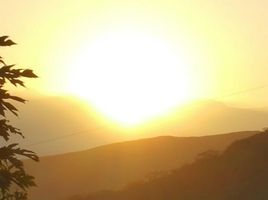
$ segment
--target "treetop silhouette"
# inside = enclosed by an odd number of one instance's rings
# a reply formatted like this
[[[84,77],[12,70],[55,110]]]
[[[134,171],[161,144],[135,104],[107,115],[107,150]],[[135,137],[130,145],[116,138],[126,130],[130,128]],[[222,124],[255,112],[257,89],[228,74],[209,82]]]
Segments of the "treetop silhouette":
[[[22,158],[28,158],[37,161],[39,160],[38,156],[32,151],[25,149],[20,148],[19,144],[17,143],[8,144],[8,142],[13,135],[19,135],[24,138],[23,133],[17,128],[11,125],[8,120],[6,115],[7,111],[17,116],[18,116],[18,109],[11,102],[17,102],[24,103],[27,101],[20,97],[12,95],[5,87],[6,85],[11,84],[17,87],[25,87],[24,83],[21,78],[37,78],[33,71],[29,69],[24,69],[18,68],[14,65],[9,65],[5,63],[4,59],[0,55],[0,191],[0,200],[27,200],[27,190],[29,187],[36,186],[33,176],[27,174],[25,170],[23,165]],[[0,36],[0,47],[5,47],[17,44],[11,40],[10,40],[8,36]]]

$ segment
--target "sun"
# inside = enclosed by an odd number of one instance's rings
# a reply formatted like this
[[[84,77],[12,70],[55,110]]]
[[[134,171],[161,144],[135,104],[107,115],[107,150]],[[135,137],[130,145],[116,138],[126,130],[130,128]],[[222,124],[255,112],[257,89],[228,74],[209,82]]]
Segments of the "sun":
[[[143,122],[166,112],[173,107],[181,104],[188,100],[191,96],[191,81],[187,72],[187,61],[182,49],[176,49],[172,43],[158,36],[138,31],[120,30],[103,34],[88,42],[83,42],[83,44],[72,58],[70,65],[69,81],[68,90],[75,95],[85,99],[100,112],[107,117],[124,125],[134,125]]]

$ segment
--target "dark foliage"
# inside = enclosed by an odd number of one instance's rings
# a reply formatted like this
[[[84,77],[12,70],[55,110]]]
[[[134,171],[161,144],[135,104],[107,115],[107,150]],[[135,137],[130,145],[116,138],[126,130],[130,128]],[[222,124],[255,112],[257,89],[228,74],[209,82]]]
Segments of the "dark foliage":
[[[0,150],[0,200],[27,200],[27,189],[32,186],[35,186],[34,177],[29,175],[25,172],[23,163],[20,159],[24,157],[37,161],[38,161],[38,156],[32,151],[20,148],[18,143],[10,144],[8,145],[7,143],[10,139],[12,135],[19,135],[22,137],[24,137],[21,131],[17,128],[8,123],[9,121],[6,116],[6,112],[10,112],[18,117],[18,111],[16,107],[12,104],[12,101],[20,102],[21,103],[25,103],[26,100],[20,97],[12,95],[3,87],[10,83],[15,86],[20,86],[25,87],[24,82],[20,79],[24,78],[34,78],[38,77],[29,69],[24,69],[16,68],[15,65],[7,65],[4,61],[2,57],[0,57],[0,139],[1,143]],[[0,39],[0,47],[15,45],[16,43],[9,39],[8,36],[2,36]]]
[[[268,192],[267,188],[268,184],[268,131],[264,132],[253,136],[249,138],[237,141],[230,145],[227,150],[220,154],[211,151],[204,154],[194,162],[172,172],[164,176],[134,184],[120,191],[106,191],[94,193],[88,196],[76,198],[78,200],[120,200],[176,200],[180,199],[185,200],[241,200],[264,200],[268,199]]]

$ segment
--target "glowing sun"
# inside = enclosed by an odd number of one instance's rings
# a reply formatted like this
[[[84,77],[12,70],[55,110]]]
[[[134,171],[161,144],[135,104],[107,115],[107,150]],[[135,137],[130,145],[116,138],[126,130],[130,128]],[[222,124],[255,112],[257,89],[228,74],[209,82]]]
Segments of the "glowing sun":
[[[165,112],[175,106],[181,104],[189,99],[191,94],[191,81],[187,72],[187,61],[182,49],[177,49],[170,43],[162,38],[141,32],[129,31],[121,31],[117,32],[111,32],[101,35],[93,40],[85,43],[79,49],[73,57],[70,65],[69,84],[68,88],[72,93],[85,99],[103,114],[108,117],[125,125],[131,125],[139,123],[154,117]]]

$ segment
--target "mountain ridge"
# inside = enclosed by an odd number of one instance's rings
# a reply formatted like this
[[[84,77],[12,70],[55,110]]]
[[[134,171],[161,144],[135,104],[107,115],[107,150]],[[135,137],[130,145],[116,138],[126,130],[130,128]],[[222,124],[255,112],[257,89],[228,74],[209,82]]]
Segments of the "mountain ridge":
[[[268,182],[268,130],[264,132],[233,142],[228,148],[221,153],[210,153],[200,158],[194,162],[172,171],[160,177],[155,177],[149,180],[137,182],[121,190],[113,191],[101,191],[84,196],[72,198],[78,200],[119,200],[123,199],[136,200],[163,200],[167,199],[172,200],[178,199],[191,200],[201,199],[212,200],[235,200],[239,199],[248,200],[263,200],[268,198],[267,186]]]
[[[30,194],[30,198],[35,199],[49,199],[54,200],[67,198],[76,194],[87,194],[90,192],[107,189],[119,189],[132,182],[142,179],[151,173],[159,171],[166,171],[174,169],[195,160],[198,154],[210,149],[219,150],[223,150],[235,140],[250,136],[259,132],[253,131],[251,132],[240,132],[213,136],[197,137],[184,137],[164,136],[117,143],[94,148],[86,151],[76,152],[60,155],[41,157],[41,162],[38,164],[30,162],[25,163],[27,171],[31,174],[35,176],[38,187],[31,190]]]
[[[183,107],[177,107],[166,113],[136,127],[126,128],[122,125],[115,124],[107,119],[102,118],[98,113],[84,102],[74,99],[69,99],[66,97],[42,97],[30,100],[27,104],[19,107],[20,113],[20,120],[14,117],[10,119],[15,123],[16,127],[20,128],[28,140],[21,141],[22,145],[42,143],[37,145],[31,145],[31,149],[41,155],[45,155],[57,153],[60,154],[69,151],[77,151],[106,144],[111,143],[142,138],[154,137],[162,135],[183,136],[197,136],[212,135],[221,133],[252,130],[259,130],[268,125],[268,112],[237,108],[228,106],[221,102],[213,101],[200,101],[194,102]],[[52,140],[59,137],[63,139]],[[51,140],[50,142],[43,142],[41,141]],[[84,134],[79,134],[82,130]],[[69,137],[65,135],[74,135]]]

